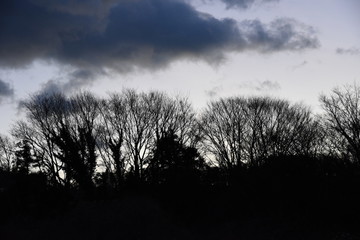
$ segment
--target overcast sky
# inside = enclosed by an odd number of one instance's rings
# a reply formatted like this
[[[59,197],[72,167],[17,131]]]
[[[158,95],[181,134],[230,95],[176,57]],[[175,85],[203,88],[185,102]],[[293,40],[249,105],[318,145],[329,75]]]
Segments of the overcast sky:
[[[89,90],[100,96],[106,96],[107,92],[120,91],[124,88],[134,88],[140,91],[159,90],[187,96],[198,110],[205,107],[207,102],[222,97],[238,95],[268,95],[305,103],[318,112],[318,98],[320,93],[329,93],[335,86],[360,82],[360,0],[87,0],[1,0],[0,5],[0,108],[1,114],[0,133],[7,133],[13,122],[21,117],[17,107],[19,101],[34,93],[60,91],[70,95],[80,90]]]

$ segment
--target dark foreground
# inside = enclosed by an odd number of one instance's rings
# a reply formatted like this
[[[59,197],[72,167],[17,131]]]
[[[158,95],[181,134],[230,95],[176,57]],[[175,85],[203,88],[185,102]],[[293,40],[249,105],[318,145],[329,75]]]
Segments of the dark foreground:
[[[351,239],[360,239],[359,191],[355,189],[345,189],[341,186],[333,186],[331,193],[326,193],[326,189],[313,185],[310,189],[290,189],[286,190],[287,184],[280,185],[266,184],[259,193],[260,188],[249,189],[241,191],[229,188],[194,188],[151,189],[132,191],[120,194],[108,195],[101,190],[90,200],[83,199],[75,194],[64,197],[54,194],[46,199],[28,199],[15,209],[10,209],[17,203],[9,203],[9,209],[3,201],[2,208],[3,215],[0,226],[0,239],[215,239]]]
[[[126,182],[120,187],[115,188],[105,183],[85,191],[78,188],[51,187],[41,175],[32,174],[22,175],[3,172],[0,176],[0,207],[0,240],[11,239],[117,239],[141,240],[146,239],[245,239],[272,239],[276,240],[287,239],[324,239],[328,240],[345,239],[360,239],[360,168],[356,165],[339,165],[319,164],[314,161],[288,159],[272,161],[260,167],[236,170],[224,178],[209,170],[205,174],[190,178],[189,175],[181,175],[181,181],[170,181],[159,184]]]

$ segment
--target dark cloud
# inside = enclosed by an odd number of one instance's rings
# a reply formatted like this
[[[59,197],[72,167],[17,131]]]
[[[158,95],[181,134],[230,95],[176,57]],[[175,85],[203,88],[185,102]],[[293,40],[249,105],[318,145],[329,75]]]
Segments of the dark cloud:
[[[14,96],[14,89],[9,85],[11,84],[7,83],[0,79],[0,103],[6,98],[10,98]]]
[[[98,18],[80,15],[75,15],[50,9],[48,5],[40,5],[37,1],[23,0],[6,0],[0,2],[0,31],[1,35],[0,42],[0,50],[1,54],[0,61],[0,65],[13,67],[22,66],[32,62],[35,59],[57,59],[57,55],[62,51],[63,42],[79,39],[82,35],[94,32],[99,24]]]
[[[290,50],[299,50],[318,47],[318,41],[312,28],[290,19],[279,19],[266,25],[258,20],[250,20],[239,23],[232,19],[217,19],[210,15],[199,12],[186,2],[178,0],[95,0],[83,1],[57,0],[53,1],[39,0],[2,0],[0,4],[0,67],[21,67],[36,60],[44,60],[71,67],[75,73],[91,73],[91,78],[84,75],[69,75],[69,87],[81,85],[92,81],[94,73],[101,73],[108,69],[120,72],[127,72],[139,69],[159,69],[178,59],[201,59],[211,63],[220,62],[228,52],[252,50],[264,53],[268,52]],[[249,2],[254,1],[235,1],[239,4]]]
[[[210,61],[221,59],[223,51],[241,40],[235,21],[230,19],[218,20],[210,16],[196,12],[191,6],[179,1],[166,0],[143,0],[119,3],[111,9],[105,31],[99,34],[90,34],[79,40],[66,42],[60,58],[66,62],[71,62],[77,65],[83,64],[84,60],[88,63],[104,65],[123,71],[128,71],[135,67],[158,68],[165,66],[173,60],[184,57],[195,58],[201,58]]]
[[[92,16],[96,16],[100,18],[105,17],[112,6],[113,6],[122,0],[85,0],[87,1],[81,0],[50,0],[52,1],[46,0],[29,0],[36,5],[40,5],[50,10],[53,10],[74,15]],[[123,0],[122,1],[127,1]]]
[[[277,2],[280,0],[220,0],[225,3],[227,8],[234,8],[245,9],[249,8],[254,5],[258,5],[260,4],[273,2]]]
[[[353,48],[343,49],[345,48],[337,48],[336,51],[337,54],[346,55],[360,55],[360,49],[355,47],[351,47]]]

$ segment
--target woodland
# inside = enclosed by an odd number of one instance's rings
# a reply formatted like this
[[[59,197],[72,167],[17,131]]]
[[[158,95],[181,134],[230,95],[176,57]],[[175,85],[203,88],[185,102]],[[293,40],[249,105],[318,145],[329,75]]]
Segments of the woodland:
[[[170,96],[162,92],[139,92],[129,89],[100,98],[89,92],[83,92],[70,96],[60,93],[38,93],[21,102],[19,106],[25,117],[14,123],[9,134],[0,136],[0,239],[104,239],[108,238],[131,239],[360,239],[360,87],[354,84],[335,88],[332,92],[318,97],[322,107],[321,114],[315,114],[306,105],[272,97],[231,97],[210,101],[204,110],[196,112],[187,98],[180,96]]]

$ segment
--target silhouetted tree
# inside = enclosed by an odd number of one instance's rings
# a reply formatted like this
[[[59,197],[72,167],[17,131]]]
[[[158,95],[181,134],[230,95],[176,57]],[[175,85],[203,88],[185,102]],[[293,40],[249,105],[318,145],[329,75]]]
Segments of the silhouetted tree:
[[[118,187],[124,179],[126,168],[125,154],[124,145],[124,136],[126,116],[127,116],[124,98],[118,94],[112,94],[108,100],[102,100],[100,104],[101,123],[99,127],[99,135],[98,148],[102,158],[102,162],[106,170],[103,176],[108,177],[111,173],[115,173],[116,179],[115,183]]]
[[[17,139],[25,140],[31,145],[34,152],[40,162],[41,168],[45,169],[48,176],[55,182],[69,185],[73,180],[82,188],[89,188],[92,184],[92,179],[96,165],[96,120],[98,116],[98,100],[92,95],[88,93],[82,93],[70,98],[66,98],[63,94],[57,93],[49,94],[34,95],[28,100],[23,102],[22,106],[26,110],[28,123],[18,122],[13,130],[13,134]]]
[[[317,153],[319,140],[319,123],[315,121],[310,112],[307,108],[298,104],[292,105],[286,101],[263,97],[244,98],[237,97],[233,98],[221,99],[219,101],[211,102],[202,115],[200,121],[200,127],[204,136],[203,146],[217,163],[222,168],[230,170],[234,168],[238,168],[244,165],[256,165],[261,164],[261,161],[273,155],[293,155],[297,154],[308,155],[313,155]]]
[[[11,141],[7,136],[0,135],[0,169],[8,172],[12,171],[15,167],[15,162],[14,145]]]
[[[308,219],[318,226],[318,222],[323,222],[320,227],[335,226],[334,218],[357,227],[357,220],[351,221],[359,215],[359,164],[360,142],[358,99],[360,89],[350,87],[334,91],[330,97],[321,97],[326,112],[321,118],[314,117],[306,106],[268,97],[233,97],[211,102],[198,118],[186,98],[172,97],[160,92],[139,93],[133,90],[125,90],[100,100],[90,93],[80,93],[72,96],[56,93],[34,95],[20,104],[26,115],[25,120],[16,122],[11,132],[13,140],[0,135],[0,205],[5,206],[5,215],[16,213],[15,220],[25,212],[30,223],[32,213],[40,214],[50,212],[53,217],[65,207],[72,206],[84,196],[91,199],[112,200],[98,208],[98,201],[76,205],[75,213],[85,214],[86,221],[92,216],[91,225],[98,225],[104,213],[109,212],[123,216],[124,222],[146,218],[150,213],[161,226],[163,216],[186,222],[186,226],[195,227],[200,222],[212,227],[229,219],[244,222],[248,219],[262,222],[270,220],[281,221],[282,228],[282,219],[295,219],[296,224],[308,224]],[[61,218],[73,217],[72,210],[63,212]],[[209,235],[202,227],[199,233]],[[54,229],[60,229],[56,220]],[[69,230],[77,231],[76,226]]]
[[[81,93],[69,99],[63,99],[62,108],[57,114],[61,116],[55,128],[59,132],[53,132],[52,136],[52,140],[59,149],[59,153],[56,155],[64,164],[64,168],[68,183],[72,180],[76,181],[80,188],[87,190],[89,190],[93,185],[92,177],[93,178],[96,165],[97,156],[96,151],[97,132],[96,125],[96,120],[99,114],[98,100],[94,96],[89,93]]]
[[[131,168],[134,172],[135,179],[142,180],[143,171],[146,167],[145,161],[149,156],[156,142],[161,136],[162,132],[170,128],[179,136],[179,141],[185,144],[194,144],[195,141],[192,134],[195,127],[195,115],[190,105],[186,99],[178,98],[174,100],[162,93],[156,92],[151,92],[147,94],[143,93],[139,94],[132,90],[126,90],[123,94],[126,115],[124,127],[124,136],[125,148]]]
[[[264,159],[270,156],[283,155],[297,155],[312,156],[317,154],[319,150],[319,142],[321,138],[320,133],[319,123],[312,115],[309,109],[302,105],[298,104],[290,104],[288,101],[268,98],[249,98],[247,106],[246,116],[250,123],[251,134],[247,146],[250,162],[257,164],[256,161]]]
[[[323,119],[324,127],[327,132],[329,148],[329,151],[337,155],[350,155],[353,161],[360,163],[360,88],[355,84],[352,86],[345,86],[341,88],[335,88],[329,96],[323,95],[320,96],[320,101],[325,112]]]
[[[151,183],[160,184],[168,183],[166,184],[188,185],[197,183],[200,179],[200,174],[205,168],[205,161],[194,147],[187,147],[180,142],[173,130],[170,129],[164,132],[156,143],[152,158],[149,161],[149,166],[147,169],[148,176]]]
[[[109,173],[115,173],[118,185],[126,172],[132,170],[135,181],[141,181],[144,169],[148,166],[144,161],[149,158],[152,149],[164,130],[171,128],[177,135],[180,142],[186,145],[193,146],[198,142],[198,137],[194,137],[197,130],[195,114],[187,99],[178,97],[173,99],[160,92],[138,93],[132,90],[125,90],[120,94],[112,94],[108,100],[99,101],[91,93],[81,93],[69,98],[60,93],[34,95],[21,104],[27,115],[27,122],[18,121],[12,131],[12,135],[19,141],[26,140],[31,147],[34,155],[40,162],[39,167],[40,171],[46,173],[48,177],[54,184],[71,185],[75,183],[81,186],[92,186],[92,179],[98,159],[97,153],[101,155],[101,163]]]
[[[206,150],[206,151],[212,155],[214,159],[221,168],[232,169],[233,167],[242,165],[245,161],[244,153],[245,149],[245,135],[247,135],[246,123],[247,121],[245,113],[246,100],[243,98],[230,98],[226,99],[221,99],[218,101],[209,103],[208,108],[202,113],[199,125],[204,136],[203,142],[203,146]]]
[[[18,141],[26,140],[31,146],[34,153],[40,161],[39,165],[42,170],[41,171],[47,175],[47,177],[52,185],[63,185],[65,182],[63,175],[63,164],[57,156],[59,149],[54,142],[53,138],[59,131],[57,127],[61,122],[61,114],[56,114],[61,112],[63,108],[62,105],[64,101],[64,96],[61,94],[41,94],[32,96],[27,100],[22,102],[21,106],[24,111],[25,109],[26,117],[26,121],[17,121],[11,131],[12,136]]]
[[[15,150],[15,156],[16,168],[16,172],[25,175],[29,174],[32,163],[33,165],[36,161],[36,159],[34,159],[33,155],[31,152],[31,148],[29,144],[25,139],[17,144],[17,150]]]

